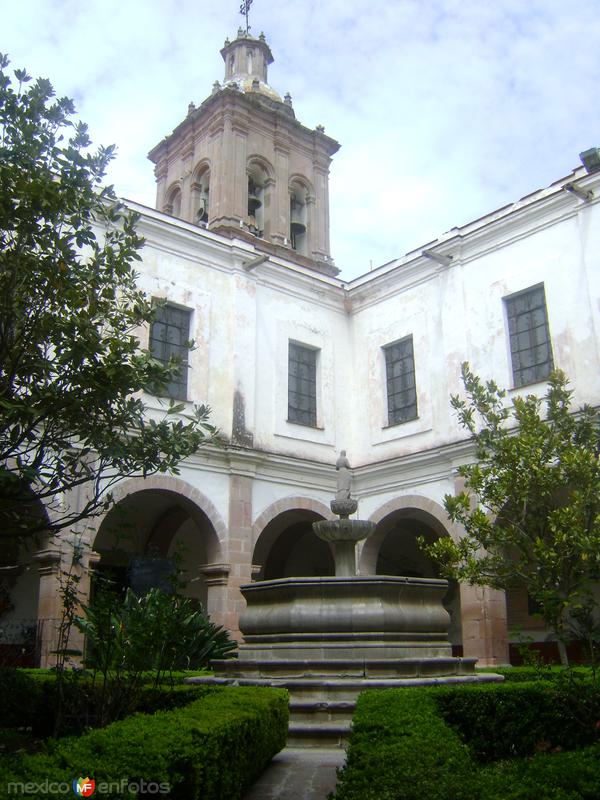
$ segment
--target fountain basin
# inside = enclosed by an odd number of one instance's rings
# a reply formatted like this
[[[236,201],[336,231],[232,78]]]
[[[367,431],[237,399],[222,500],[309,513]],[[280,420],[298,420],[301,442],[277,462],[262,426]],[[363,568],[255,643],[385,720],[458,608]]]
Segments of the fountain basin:
[[[240,618],[240,627],[245,642],[240,648],[240,658],[255,660],[323,658],[327,660],[351,657],[373,659],[446,657],[451,655],[451,646],[447,638],[450,617],[442,602],[448,586],[445,580],[391,576],[366,576],[336,577],[287,578],[260,582],[240,587],[248,606]]]
[[[354,543],[368,537],[374,530],[376,526],[374,522],[346,518],[342,518],[338,520],[323,520],[313,524],[313,529],[318,537],[323,540],[329,542],[350,542]]]

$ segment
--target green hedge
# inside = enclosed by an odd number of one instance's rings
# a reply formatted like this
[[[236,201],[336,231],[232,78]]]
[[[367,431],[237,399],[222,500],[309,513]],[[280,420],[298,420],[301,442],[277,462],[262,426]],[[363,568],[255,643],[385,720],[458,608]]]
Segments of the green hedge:
[[[537,667],[533,666],[517,666],[499,667],[478,669],[477,673],[491,673],[503,675],[505,682],[559,681],[572,677],[585,680],[593,678],[591,669],[583,666],[567,667],[545,664]]]
[[[600,686],[594,682],[578,680],[574,683],[548,682],[469,685],[461,687],[441,687],[435,690],[435,700],[445,720],[456,730],[478,760],[486,761],[533,755],[541,744],[547,749],[572,750],[593,744],[600,737],[597,724],[600,719]]]
[[[359,699],[354,717],[346,765],[340,774],[335,800],[447,800],[576,800],[600,797],[600,744],[572,752],[536,753],[536,748],[555,749],[598,740],[599,730],[593,725],[575,742],[568,737],[579,735],[574,720],[579,712],[565,711],[564,703],[558,702],[552,684],[533,685],[516,683],[511,685],[491,685],[403,689],[364,693]],[[483,764],[479,759],[499,756],[511,759]],[[527,752],[529,757],[514,757]]]
[[[58,698],[57,693],[56,673],[51,670],[0,669],[0,724],[1,728],[29,729],[33,738],[44,739],[53,735]],[[77,734],[88,727],[94,727],[101,702],[102,685],[100,680],[92,683],[91,674],[75,673],[68,674],[63,686],[64,698],[63,705],[66,733]],[[158,686],[144,685],[136,690],[135,701],[130,711],[149,713],[160,710],[169,710],[180,707],[211,690],[207,687],[182,683],[183,678],[191,673],[182,673],[175,676],[179,683]]]
[[[484,768],[479,772],[480,792],[479,800],[597,800],[600,795],[600,744],[582,750],[563,753],[539,754],[532,758],[502,761]]]
[[[70,785],[75,778],[88,776],[98,783],[113,784],[111,789],[104,788],[100,796],[108,798],[122,798],[129,795],[122,790],[121,781],[139,786],[153,784],[149,794],[156,794],[160,784],[168,785],[168,796],[174,798],[201,798],[205,800],[237,800],[256,779],[270,760],[286,744],[288,717],[288,700],[286,691],[256,687],[224,687],[214,689],[203,697],[182,708],[148,715],[138,714],[104,728],[91,731],[80,738],[66,738],[50,743],[46,753],[0,760],[0,797],[14,797],[7,786],[11,782],[38,784],[20,795],[24,797],[39,797],[39,785],[45,782]]]
[[[475,768],[467,747],[444,722],[429,691],[407,689],[366,692],[359,697],[353,720],[346,765],[341,772],[337,789],[334,795],[336,800],[451,800],[476,797],[469,789]]]

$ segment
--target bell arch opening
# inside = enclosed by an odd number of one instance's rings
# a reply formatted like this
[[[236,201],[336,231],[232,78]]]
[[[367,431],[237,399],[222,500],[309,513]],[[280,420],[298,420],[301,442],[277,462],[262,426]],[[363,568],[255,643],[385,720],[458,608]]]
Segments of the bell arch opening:
[[[303,255],[309,255],[309,215],[308,211],[309,195],[309,191],[306,185],[296,179],[291,181],[289,188],[290,200],[290,242],[292,249]]]
[[[201,227],[207,227],[210,220],[209,212],[210,192],[210,167],[206,162],[197,167],[191,186],[191,206],[192,222]]]
[[[171,188],[167,194],[167,200],[164,207],[165,213],[175,217],[181,217],[182,205],[182,196],[180,187],[176,186]]]

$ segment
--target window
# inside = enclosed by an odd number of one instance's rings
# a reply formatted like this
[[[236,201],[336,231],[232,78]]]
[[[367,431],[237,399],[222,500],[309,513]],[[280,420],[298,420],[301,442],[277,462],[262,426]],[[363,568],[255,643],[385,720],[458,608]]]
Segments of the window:
[[[548,377],[553,367],[553,363],[545,300],[544,285],[539,285],[504,299],[507,311],[514,386],[518,387],[544,380]]]
[[[183,400],[187,399],[187,379],[190,321],[191,312],[168,304],[156,308],[155,320],[151,326],[149,348],[152,355],[160,361],[166,364],[172,355],[181,358],[181,364],[177,374],[161,391],[171,398]]]
[[[288,356],[288,421],[310,426],[317,427],[316,401],[316,382],[317,350],[290,341]]]
[[[413,344],[412,335],[383,348],[385,356],[387,387],[388,415],[388,425],[393,425],[405,422],[417,418],[417,406]]]

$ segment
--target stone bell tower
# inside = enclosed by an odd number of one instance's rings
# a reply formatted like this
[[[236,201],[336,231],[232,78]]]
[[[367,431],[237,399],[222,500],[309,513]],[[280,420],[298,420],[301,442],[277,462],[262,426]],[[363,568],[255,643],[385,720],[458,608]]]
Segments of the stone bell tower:
[[[150,151],[149,158],[154,162],[157,182],[157,208],[189,222],[224,234],[249,239],[264,253],[278,254],[321,272],[334,275],[338,272],[330,256],[328,175],[332,156],[339,148],[339,143],[325,135],[322,125],[311,131],[296,120],[289,93],[283,98],[267,84],[267,71],[274,58],[263,34],[256,38],[240,28],[235,41],[226,40],[221,54],[225,63],[224,83],[215,82],[211,95],[197,108],[191,102],[186,117],[175,130]]]

